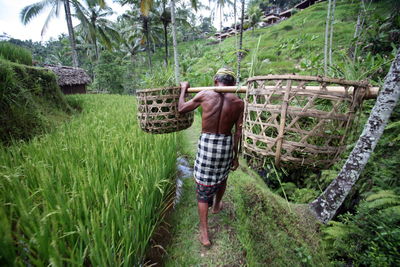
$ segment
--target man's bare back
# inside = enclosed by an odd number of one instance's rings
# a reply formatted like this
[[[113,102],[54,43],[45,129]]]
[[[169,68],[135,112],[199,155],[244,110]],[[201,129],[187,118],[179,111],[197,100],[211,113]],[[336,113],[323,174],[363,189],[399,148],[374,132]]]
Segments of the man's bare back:
[[[178,106],[178,110],[180,113],[184,113],[192,111],[201,105],[202,109],[202,133],[210,133],[232,135],[232,129],[235,125],[233,152],[234,150],[234,156],[232,170],[235,170],[238,166],[238,161],[237,157],[238,153],[238,146],[241,136],[241,132],[243,119],[244,101],[232,93],[220,93],[213,91],[202,91],[189,101],[185,102],[184,98],[187,90],[190,86],[188,82],[181,82],[181,93]],[[225,86],[223,84],[216,82],[216,86]]]
[[[233,126],[235,125],[242,111],[243,101],[233,94],[231,93],[218,93],[214,91],[204,91],[198,94],[201,99],[202,113],[202,132],[207,133],[211,133],[231,135]]]

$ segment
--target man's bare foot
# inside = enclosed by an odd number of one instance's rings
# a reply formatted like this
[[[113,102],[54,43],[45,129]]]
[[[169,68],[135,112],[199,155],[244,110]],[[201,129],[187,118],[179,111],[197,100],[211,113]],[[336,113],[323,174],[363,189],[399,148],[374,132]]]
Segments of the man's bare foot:
[[[204,247],[209,248],[211,247],[211,243],[208,237],[209,236],[204,235],[200,233],[199,238],[200,243],[201,243]]]
[[[216,202],[215,202],[213,206],[212,213],[215,214],[219,213],[222,209],[223,207],[222,201],[220,201],[218,205]]]

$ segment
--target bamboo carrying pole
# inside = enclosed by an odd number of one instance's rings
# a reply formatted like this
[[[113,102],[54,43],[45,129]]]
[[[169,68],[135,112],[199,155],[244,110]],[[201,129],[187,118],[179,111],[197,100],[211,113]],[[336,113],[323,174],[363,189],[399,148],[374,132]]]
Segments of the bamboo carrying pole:
[[[213,86],[211,87],[196,87],[188,88],[188,93],[196,93],[207,90],[213,90],[217,92],[226,93],[246,93],[247,91],[247,86],[243,86],[239,87],[235,86],[229,86],[219,87]],[[372,99],[377,97],[379,91],[379,87],[369,87],[367,91],[366,92],[365,99]],[[327,86],[326,88],[328,92],[340,93],[344,94],[345,92],[345,87],[339,86]],[[314,91],[321,91],[319,86],[305,86],[305,90]],[[262,87],[265,89],[269,89],[270,90],[275,88],[275,86],[266,86]],[[348,93],[352,93],[353,90],[354,89],[350,88]]]

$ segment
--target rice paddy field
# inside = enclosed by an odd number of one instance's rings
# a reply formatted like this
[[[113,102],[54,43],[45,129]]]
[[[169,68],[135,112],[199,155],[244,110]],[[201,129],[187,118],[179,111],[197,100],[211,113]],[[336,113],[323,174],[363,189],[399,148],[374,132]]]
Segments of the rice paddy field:
[[[29,142],[16,143],[9,147],[0,147],[0,265],[44,266],[49,265],[59,266],[74,265],[99,266],[137,266],[143,263],[148,244],[154,230],[167,208],[169,196],[173,188],[175,171],[177,134],[159,135],[145,134],[137,125],[135,99],[131,96],[101,95],[78,95],[69,97],[69,101],[82,106],[82,112],[50,133],[36,138]]]

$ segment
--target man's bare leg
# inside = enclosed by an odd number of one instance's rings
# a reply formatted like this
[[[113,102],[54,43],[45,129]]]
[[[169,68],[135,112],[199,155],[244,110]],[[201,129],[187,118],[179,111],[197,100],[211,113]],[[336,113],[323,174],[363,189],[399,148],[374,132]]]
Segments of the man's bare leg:
[[[202,245],[207,247],[211,246],[211,242],[209,241],[208,232],[208,203],[206,203],[198,202],[198,210],[200,221],[200,241],[202,244]]]
[[[212,211],[213,214],[219,213],[222,208],[222,201],[221,201],[226,189],[226,184],[227,178],[221,185],[221,187],[216,194],[215,199],[215,200]]]

